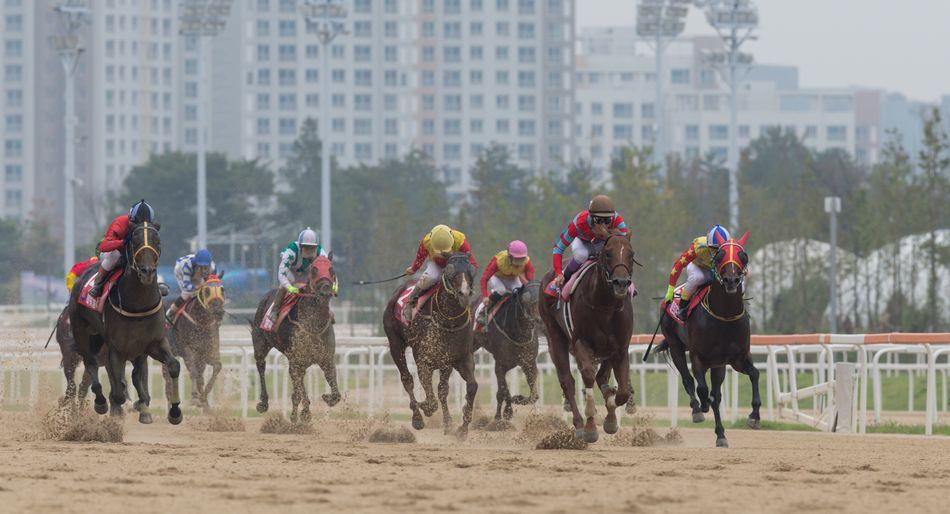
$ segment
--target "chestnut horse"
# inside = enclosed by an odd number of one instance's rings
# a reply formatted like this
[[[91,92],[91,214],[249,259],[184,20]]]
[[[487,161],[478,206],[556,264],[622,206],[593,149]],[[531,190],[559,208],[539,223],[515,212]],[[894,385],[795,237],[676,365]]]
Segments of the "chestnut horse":
[[[576,436],[590,442],[598,440],[593,389],[596,382],[602,392],[608,412],[604,422],[604,431],[610,434],[618,432],[619,426],[615,410],[632,398],[632,390],[629,377],[629,361],[628,350],[633,330],[633,315],[631,293],[634,253],[629,236],[615,232],[610,234],[596,260],[575,285],[571,299],[559,308],[558,299],[544,294],[540,306],[541,318],[546,328],[550,356],[556,368],[561,388],[572,413]],[[583,417],[578,409],[575,391],[575,381],[570,368],[569,355],[574,356],[584,384],[585,412]],[[554,271],[549,271],[541,282],[543,291],[553,279]],[[617,390],[608,385],[611,371],[615,374],[618,385]],[[596,367],[602,363],[600,373]]]
[[[685,328],[680,326],[663,310],[660,324],[665,340],[657,349],[658,353],[667,350],[681,376],[684,387],[690,399],[694,422],[702,422],[711,405],[714,415],[718,447],[728,447],[720,415],[721,389],[725,376],[727,364],[737,371],[749,376],[752,387],[752,412],[748,418],[748,427],[755,429],[760,428],[760,395],[758,382],[759,372],[753,363],[750,352],[750,321],[743,296],[743,283],[749,258],[744,248],[749,235],[747,231],[738,241],[720,242],[720,248],[713,259],[714,280],[700,306],[688,317]],[[705,376],[707,369],[710,373],[711,391],[707,386]],[[692,364],[692,377],[687,366],[686,351]]]

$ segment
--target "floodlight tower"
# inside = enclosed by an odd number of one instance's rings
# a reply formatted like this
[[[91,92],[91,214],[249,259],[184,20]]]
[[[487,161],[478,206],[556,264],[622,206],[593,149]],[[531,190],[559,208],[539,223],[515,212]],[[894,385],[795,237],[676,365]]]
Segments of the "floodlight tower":
[[[637,9],[637,19],[636,30],[639,37],[652,41],[655,51],[655,77],[656,96],[654,107],[655,133],[654,135],[655,159],[658,165],[663,166],[666,149],[665,102],[663,96],[663,54],[667,45],[683,32],[685,25],[685,19],[688,13],[688,7],[691,0],[640,0]]]
[[[75,159],[75,129],[77,122],[75,114],[75,72],[79,58],[83,49],[78,33],[83,24],[89,23],[90,11],[87,0],[62,0],[54,3],[52,9],[59,21],[58,33],[49,38],[52,47],[60,57],[65,76],[64,93],[65,108],[64,115],[64,201],[63,208],[64,214],[63,261],[65,274],[71,268],[75,260],[75,223],[74,219]]]
[[[346,33],[345,24],[348,12],[342,0],[303,0],[299,10],[309,26],[315,27],[317,36],[321,46],[321,79],[322,90],[320,104],[321,176],[321,243],[324,248],[330,249],[332,244],[331,221],[331,168],[329,134],[331,129],[329,104],[331,95],[330,66],[329,56],[330,52],[330,43],[338,36]]]
[[[206,139],[205,99],[203,93],[204,71],[202,38],[207,37],[212,38],[224,30],[234,0],[182,0],[180,19],[180,34],[186,38],[195,38],[197,84],[196,91],[196,123],[198,127],[197,150],[197,245],[201,249],[207,245],[207,214],[206,157],[205,153]]]
[[[750,0],[699,0],[695,3],[699,7],[706,7],[706,17],[708,22],[717,32],[726,47],[720,52],[712,52],[707,55],[708,62],[713,65],[730,87],[730,116],[728,165],[729,169],[729,226],[734,230],[738,227],[739,219],[738,166],[739,159],[737,126],[738,108],[738,90],[744,74],[750,67],[753,61],[751,54],[741,52],[740,48],[750,38],[755,39],[752,35],[758,24],[758,11]]]

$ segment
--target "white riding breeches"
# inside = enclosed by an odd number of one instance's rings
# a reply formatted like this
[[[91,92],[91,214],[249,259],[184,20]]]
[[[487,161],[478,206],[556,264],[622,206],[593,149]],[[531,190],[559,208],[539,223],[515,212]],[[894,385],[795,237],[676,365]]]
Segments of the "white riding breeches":
[[[713,279],[711,271],[701,267],[690,261],[686,268],[687,277],[683,291],[686,298],[691,297],[696,290]]]
[[[425,290],[436,284],[441,277],[443,269],[438,264],[431,260],[428,260],[422,274],[416,284],[421,290]]]
[[[114,251],[104,252],[100,253],[100,267],[102,270],[109,271],[113,270],[115,268],[121,257],[121,252],[118,250],[112,250]]]
[[[488,288],[491,292],[499,295],[503,295],[507,293],[513,292],[523,286],[519,277],[505,277],[495,274],[488,281]]]

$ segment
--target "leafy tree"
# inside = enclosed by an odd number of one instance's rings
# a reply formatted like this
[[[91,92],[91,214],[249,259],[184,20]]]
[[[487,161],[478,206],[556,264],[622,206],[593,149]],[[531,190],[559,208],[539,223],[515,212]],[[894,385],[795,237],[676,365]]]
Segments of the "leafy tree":
[[[19,299],[19,273],[21,269],[21,250],[22,232],[21,225],[12,219],[0,218],[0,302],[7,303],[13,303]]]
[[[927,288],[929,319],[929,330],[935,330],[940,323],[939,297],[937,292],[938,284],[937,264],[942,251],[938,249],[936,234],[941,218],[940,209],[943,208],[943,219],[947,219],[946,211],[948,194],[948,182],[950,170],[950,139],[941,121],[940,110],[935,107],[930,116],[924,120],[924,132],[923,147],[918,156],[918,162],[924,176],[918,177],[916,191],[926,198],[926,215],[922,217],[926,222],[926,230],[930,233],[927,255],[929,276]]]

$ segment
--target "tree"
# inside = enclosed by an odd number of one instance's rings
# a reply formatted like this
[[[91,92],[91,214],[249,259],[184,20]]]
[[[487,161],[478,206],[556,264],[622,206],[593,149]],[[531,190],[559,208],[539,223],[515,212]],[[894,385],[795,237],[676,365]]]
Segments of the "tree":
[[[918,156],[918,164],[925,174],[917,180],[916,190],[926,199],[927,206],[926,219],[926,228],[929,233],[928,260],[929,277],[928,284],[929,329],[933,332],[940,323],[938,302],[939,298],[937,293],[938,283],[937,265],[939,253],[936,234],[940,220],[938,210],[942,206],[946,212],[948,185],[948,169],[950,169],[950,138],[942,125],[940,111],[936,106],[929,117],[924,120],[924,130],[923,147]]]
[[[195,235],[197,222],[196,193],[196,155],[178,152],[170,152],[151,156],[147,162],[132,169],[124,182],[120,202],[122,206],[129,206],[144,197],[156,211],[157,221],[162,224],[163,261],[169,262],[190,251],[188,240]],[[273,193],[273,174],[257,161],[228,161],[223,154],[213,153],[207,156],[208,227],[210,231],[217,227],[231,224],[241,227],[251,226],[257,223],[257,215],[268,203]]]
[[[19,298],[19,274],[21,270],[21,252],[22,230],[20,224],[12,219],[0,218],[0,302],[7,303],[15,303]]]

